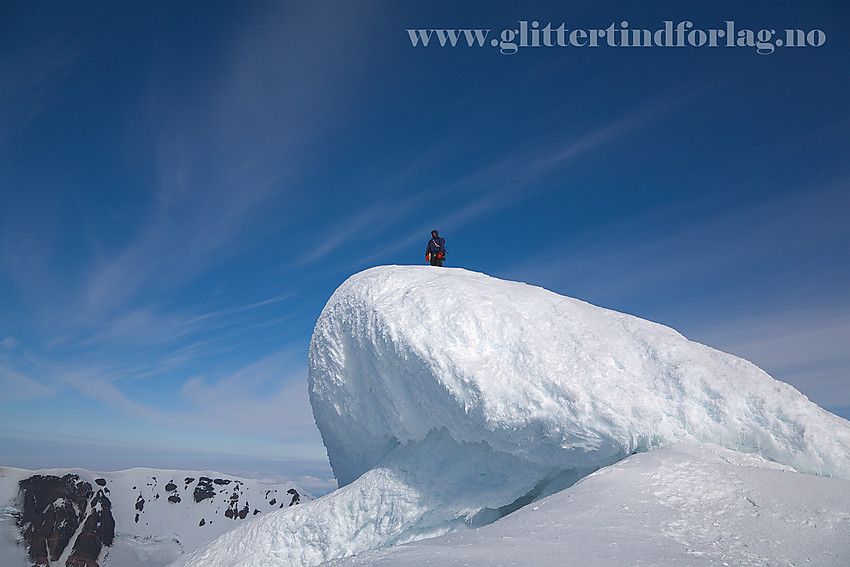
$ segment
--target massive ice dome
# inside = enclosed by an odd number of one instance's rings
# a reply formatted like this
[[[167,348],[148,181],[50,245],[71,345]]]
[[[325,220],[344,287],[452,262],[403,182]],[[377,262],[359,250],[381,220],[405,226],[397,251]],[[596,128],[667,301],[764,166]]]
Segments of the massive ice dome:
[[[763,456],[804,472],[850,478],[850,431],[847,422],[818,407],[789,385],[778,381],[745,360],[690,341],[671,328],[595,306],[522,283],[505,281],[462,269],[388,266],[370,269],[348,279],[332,296],[316,324],[310,351],[310,391],[313,410],[337,478],[343,486],[380,463],[401,445],[422,442],[431,432],[443,430],[457,443],[476,444],[531,469],[571,470],[608,465],[634,452],[685,440],[710,442]]]
[[[540,288],[455,268],[383,266],[349,277],[330,298],[315,327],[309,354],[309,391],[315,417],[341,489],[289,511],[265,516],[184,557],[178,564],[209,567],[311,565],[365,551],[481,526],[566,487],[589,474],[638,452],[682,445],[711,444],[807,473],[850,479],[850,423],[816,406],[792,387],[774,379],[745,360],[690,341],[668,327],[564,297]]]

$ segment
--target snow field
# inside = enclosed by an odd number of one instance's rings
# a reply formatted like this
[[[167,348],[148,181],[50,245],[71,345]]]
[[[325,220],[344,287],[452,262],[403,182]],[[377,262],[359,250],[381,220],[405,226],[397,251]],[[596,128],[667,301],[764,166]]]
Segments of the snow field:
[[[526,507],[490,525],[398,547],[370,551],[326,564],[330,567],[405,567],[486,565],[490,567],[549,567],[572,565],[607,567],[611,565],[765,566],[817,565],[821,567],[842,567],[850,563],[850,481],[802,474],[753,455],[745,455],[711,445],[686,444],[676,448],[640,453],[586,477],[572,487]]]

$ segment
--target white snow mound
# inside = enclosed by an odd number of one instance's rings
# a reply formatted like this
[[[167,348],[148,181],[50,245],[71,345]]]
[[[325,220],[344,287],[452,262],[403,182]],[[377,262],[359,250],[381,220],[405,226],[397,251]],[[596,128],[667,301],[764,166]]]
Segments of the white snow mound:
[[[370,269],[351,277],[334,292],[316,324],[310,350],[309,386],[313,411],[337,479],[343,486],[379,464],[400,444],[423,441],[431,431],[445,429],[456,442],[481,443],[496,453],[510,455],[536,469],[585,469],[608,465],[636,451],[687,440],[712,443],[765,457],[804,472],[850,479],[850,423],[818,407],[791,386],[778,381],[745,360],[690,341],[671,328],[592,305],[522,283],[505,281],[457,268],[387,266]]]
[[[310,347],[308,381],[314,414],[341,489],[319,499],[263,516],[180,558],[175,567],[303,567],[376,549],[482,526],[570,485],[598,469],[621,460],[636,451],[695,442],[722,445],[747,458],[774,461],[801,471],[850,479],[850,423],[819,408],[792,387],[775,380],[749,362],[690,341],[669,328],[520,283],[503,281],[462,269],[388,266],[374,268],[352,276],[331,296],[316,325]]]

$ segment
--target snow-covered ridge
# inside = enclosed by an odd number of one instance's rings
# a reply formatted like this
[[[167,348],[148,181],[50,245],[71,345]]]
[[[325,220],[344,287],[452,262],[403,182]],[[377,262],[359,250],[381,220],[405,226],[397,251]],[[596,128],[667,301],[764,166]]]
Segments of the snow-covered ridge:
[[[314,414],[341,489],[296,508],[265,515],[182,557],[174,566],[208,567],[261,566],[308,566],[359,553],[486,525],[575,483],[579,479],[641,451],[667,447],[721,445],[763,466],[772,461],[804,472],[850,478],[850,423],[817,407],[789,385],[777,381],[747,361],[687,340],[670,328],[562,296],[526,284],[503,281],[463,269],[391,266],[374,268],[350,277],[331,297],[316,323],[309,354],[309,387]],[[686,467],[700,468],[704,460],[697,456]],[[674,496],[687,502],[689,488]],[[827,516],[844,523],[842,514]]]

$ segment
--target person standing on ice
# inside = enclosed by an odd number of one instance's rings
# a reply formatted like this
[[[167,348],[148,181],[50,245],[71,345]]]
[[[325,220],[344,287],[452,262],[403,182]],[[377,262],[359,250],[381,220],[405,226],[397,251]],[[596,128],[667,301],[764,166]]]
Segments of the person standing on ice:
[[[426,249],[426,262],[430,261],[431,266],[442,266],[446,254],[445,239],[440,237],[436,229],[431,232],[432,239],[428,243]]]

